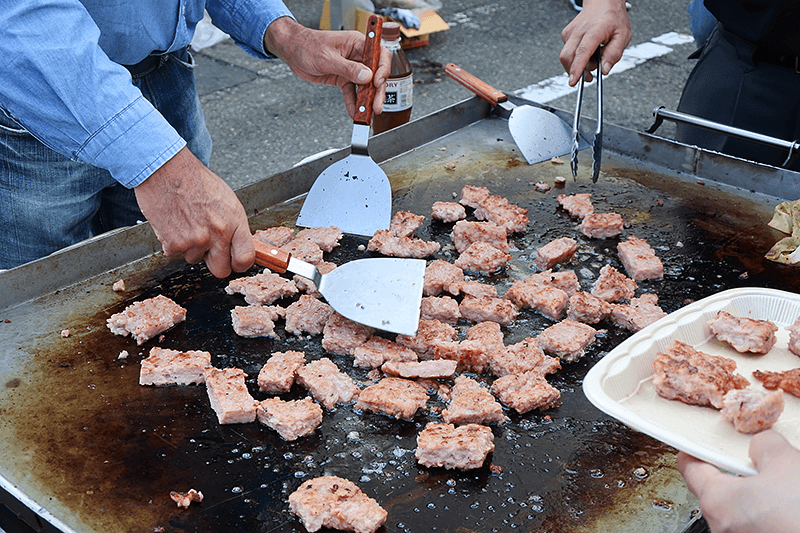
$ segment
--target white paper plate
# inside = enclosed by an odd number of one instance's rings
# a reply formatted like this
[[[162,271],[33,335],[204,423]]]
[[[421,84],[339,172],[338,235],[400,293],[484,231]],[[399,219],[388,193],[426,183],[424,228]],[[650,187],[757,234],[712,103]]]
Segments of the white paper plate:
[[[771,289],[742,288],[728,290],[693,303],[667,316],[630,337],[610,352],[589,371],[583,383],[584,394],[596,407],[629,426],[676,448],[731,472],[745,475],[757,473],[747,451],[752,435],[741,434],[713,408],[687,405],[679,401],[666,400],[656,394],[652,381],[653,370],[652,365],[657,353],[666,351],[677,340],[688,344],[705,353],[728,357],[736,361],[738,373],[749,380],[753,389],[766,390],[752,375],[753,370],[783,371],[800,367],[800,358],[787,350],[788,332],[785,328],[794,323],[800,314],[800,295]],[[724,310],[735,316],[771,321],[778,326],[777,342],[767,355],[741,354],[727,344],[715,339],[706,323],[720,310]],[[784,393],[785,408],[774,428],[794,446],[800,448],[800,398]]]

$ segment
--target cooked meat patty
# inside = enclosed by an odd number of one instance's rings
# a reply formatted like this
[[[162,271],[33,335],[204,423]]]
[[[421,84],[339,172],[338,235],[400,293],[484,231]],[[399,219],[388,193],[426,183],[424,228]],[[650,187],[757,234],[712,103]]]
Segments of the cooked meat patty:
[[[236,306],[231,311],[232,326],[236,334],[243,337],[268,337],[279,338],[274,330],[276,320],[285,316],[286,311],[283,307],[275,306],[248,305],[250,306]]]
[[[744,317],[736,317],[724,311],[719,311],[714,319],[706,322],[712,333],[717,339],[728,343],[739,352],[746,352],[764,354],[768,353],[777,340],[775,334],[779,328],[768,320],[757,320]]]
[[[433,203],[432,208],[432,218],[447,223],[451,223],[466,218],[466,212],[462,204],[454,202],[446,202],[438,201]]]
[[[587,292],[580,291],[570,296],[567,314],[568,319],[588,324],[596,324],[608,317],[612,310],[611,304],[603,300],[598,298]]]
[[[285,401],[278,398],[269,398],[259,402],[256,413],[259,422],[276,431],[285,441],[292,441],[312,433],[323,421],[323,412],[321,407],[309,397],[299,400]]]
[[[500,250],[485,242],[474,242],[457,258],[454,264],[465,272],[492,274],[505,267],[512,257],[511,255]]]
[[[481,222],[459,221],[454,225],[452,233],[452,240],[457,252],[462,253],[472,244],[476,242],[484,242],[505,253],[509,251],[506,229],[492,222]]]
[[[452,378],[455,373],[457,365],[456,361],[444,359],[437,360],[415,361],[400,362],[402,361],[387,361],[381,367],[382,371],[388,376],[392,376],[411,379]]]
[[[485,426],[477,424],[468,424],[457,427],[451,424],[443,423],[429,423],[418,435],[415,456],[419,464],[428,467],[442,467],[446,469],[452,469],[469,470],[481,467],[489,453],[494,450],[493,435],[491,429]]]
[[[508,299],[489,296],[477,298],[467,296],[461,302],[458,307],[461,318],[475,322],[480,322],[489,321],[496,322],[502,325],[508,325],[512,323],[520,311],[515,304]]]
[[[335,312],[331,306],[309,295],[303,294],[299,299],[288,306],[285,311],[285,328],[287,332],[299,336],[305,333],[313,335],[323,333],[326,323]]]
[[[591,193],[581,193],[567,196],[563,194],[558,195],[556,199],[559,204],[573,217],[581,219],[585,218],[585,216],[594,212],[594,207],[590,201]]]
[[[330,252],[335,248],[339,246],[339,240],[343,237],[343,233],[341,229],[335,226],[328,227],[309,228],[298,231],[296,238],[304,238],[313,242],[324,252]]]
[[[427,266],[424,274],[423,287],[423,295],[428,296],[435,296],[446,290],[448,286],[454,283],[465,279],[464,272],[459,268],[451,263],[440,259],[437,259],[430,262]]]
[[[763,371],[757,370],[753,372],[753,376],[762,383],[765,388],[771,390],[780,389],[795,396],[800,397],[800,368],[779,372]]]
[[[676,340],[666,352],[658,353],[653,364],[654,371],[653,382],[658,395],[669,400],[678,400],[691,405],[712,406],[720,410],[723,406],[723,398],[728,391],[735,389],[745,389],[749,384],[749,380],[736,373],[736,362],[729,358],[707,354],[699,351],[689,345]]]
[[[600,273],[597,279],[593,284],[591,290],[592,295],[608,302],[630,301],[634,296],[638,286],[637,283],[620,272],[614,267],[607,264],[601,268]]]
[[[614,237],[620,234],[624,228],[624,220],[618,213],[599,213],[593,212],[588,214],[583,218],[579,228],[586,237],[602,239]]]
[[[388,513],[373,499],[367,496],[351,481],[335,476],[321,476],[304,482],[288,498],[290,511],[298,516],[306,530],[312,533],[324,527],[333,529],[358,533],[373,533],[385,523]]]
[[[662,278],[664,269],[662,261],[656,256],[655,252],[649,244],[643,239],[639,239],[632,235],[628,237],[628,240],[621,242],[617,245],[618,255],[628,275],[635,281],[639,281]]]
[[[510,374],[497,379],[491,386],[491,390],[502,403],[522,414],[526,413],[534,409],[548,409],[556,405],[560,399],[560,391],[547,382],[539,370],[517,374]]]
[[[379,336],[373,336],[365,343],[355,348],[353,352],[354,360],[354,366],[362,368],[378,368],[388,361],[417,361],[418,357],[417,353],[411,349]]]
[[[189,351],[183,352],[175,350],[157,347],[152,347],[149,356],[141,361],[140,376],[139,381],[140,385],[150,385],[161,386],[174,384],[178,385],[201,384],[205,382],[205,369],[211,366],[211,354],[206,351]]]
[[[275,352],[271,356],[259,371],[257,382],[260,390],[265,392],[276,393],[288,392],[291,388],[295,380],[297,371],[305,362],[305,354],[297,351],[287,351],[285,352]]]
[[[578,249],[577,243],[574,239],[567,237],[563,237],[549,242],[540,248],[534,261],[537,267],[542,270],[548,270],[559,264],[564,263],[570,260]]]
[[[562,362],[575,362],[583,356],[587,348],[594,342],[597,331],[590,325],[567,319],[546,328],[537,338],[538,346],[546,353],[559,357]]]
[[[282,298],[294,296],[298,291],[296,284],[291,280],[269,271],[264,271],[262,273],[247,277],[243,277],[231,280],[225,290],[226,294],[242,294],[248,304],[255,305],[270,305]]]
[[[360,393],[358,401],[355,405],[355,409],[382,413],[398,419],[411,420],[418,410],[426,406],[428,398],[427,390],[421,385],[411,380],[395,377],[386,377],[377,383],[369,386]]]
[[[355,348],[363,344],[373,336],[374,329],[346,318],[338,313],[333,313],[328,319],[323,329],[322,347],[327,351],[336,354],[348,354],[352,355]]]
[[[338,403],[347,403],[353,400],[358,396],[359,392],[351,377],[344,373],[328,358],[322,358],[306,364],[297,370],[297,382],[308,390],[314,399],[321,403],[327,409],[333,409]]]
[[[502,407],[490,391],[471,378],[462,375],[456,378],[450,394],[451,399],[449,404],[442,412],[442,417],[445,423],[456,425],[503,423],[509,420],[503,411]]]
[[[658,299],[658,295],[651,293],[646,293],[637,298],[631,298],[629,305],[621,304],[609,304],[611,308],[610,318],[613,323],[622,328],[632,331],[639,331],[667,315],[667,313],[657,305]]]
[[[748,434],[757,433],[773,426],[783,411],[784,407],[783,391],[762,392],[753,390],[749,389],[735,389],[726,393],[723,399],[723,406],[721,413],[724,418],[733,424],[737,431]]]
[[[216,413],[220,424],[246,423],[255,421],[257,401],[250,395],[245,383],[246,374],[241,369],[235,368],[218,369],[213,367],[208,367],[205,371],[205,377],[206,387],[211,406]]]
[[[122,312],[114,314],[107,319],[107,327],[115,334],[125,336],[129,334],[135,339],[139,346],[151,338],[169,329],[186,319],[186,310],[162,294],[155,297],[136,302],[125,308]]]

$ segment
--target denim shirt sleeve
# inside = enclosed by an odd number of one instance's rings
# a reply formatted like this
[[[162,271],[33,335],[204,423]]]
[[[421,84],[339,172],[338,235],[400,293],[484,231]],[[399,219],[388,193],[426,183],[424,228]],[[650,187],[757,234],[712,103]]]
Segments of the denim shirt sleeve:
[[[281,0],[209,0],[205,6],[215,26],[231,36],[237,44],[249,54],[260,59],[273,59],[276,57],[264,48],[264,37],[268,26],[278,18],[285,17],[295,18]]]
[[[115,180],[128,187],[137,186],[186,144],[177,133],[132,84],[128,71],[108,58],[98,44],[100,30],[78,0],[27,0],[23,2],[0,2],[0,20],[4,20],[3,37],[0,41],[0,53],[4,59],[0,64],[0,106],[40,141],[64,156],[109,170]]]

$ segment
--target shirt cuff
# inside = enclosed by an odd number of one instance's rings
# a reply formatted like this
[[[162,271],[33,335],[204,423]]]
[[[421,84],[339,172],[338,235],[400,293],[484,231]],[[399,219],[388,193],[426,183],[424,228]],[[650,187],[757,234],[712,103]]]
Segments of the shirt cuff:
[[[116,181],[129,188],[139,185],[185,146],[186,142],[168,122],[153,107],[145,98],[140,96],[111,119],[91,137],[77,152],[76,156],[97,166],[108,170]]]

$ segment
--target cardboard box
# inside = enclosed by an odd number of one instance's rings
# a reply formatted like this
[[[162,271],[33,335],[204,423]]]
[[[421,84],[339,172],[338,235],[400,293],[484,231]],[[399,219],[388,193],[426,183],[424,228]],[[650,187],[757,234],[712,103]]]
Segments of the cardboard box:
[[[419,47],[427,45],[429,41],[430,34],[449,29],[449,26],[433,11],[428,11],[417,15],[420,19],[420,29],[406,28],[401,23],[401,48],[405,49]],[[357,8],[355,11],[355,29],[363,33],[366,27],[367,20],[373,13]],[[319,27],[325,30],[330,29],[330,0],[325,0],[323,6]],[[381,17],[385,20],[391,20],[386,17]]]

